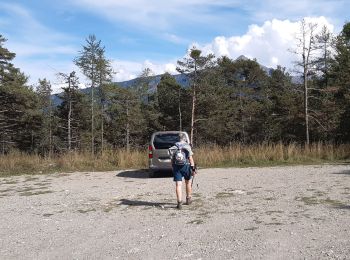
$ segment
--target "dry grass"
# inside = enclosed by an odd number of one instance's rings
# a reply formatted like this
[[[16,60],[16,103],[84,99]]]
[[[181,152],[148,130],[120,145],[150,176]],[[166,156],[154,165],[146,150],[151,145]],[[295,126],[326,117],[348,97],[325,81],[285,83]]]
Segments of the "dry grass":
[[[288,145],[283,145],[282,143],[270,144],[242,145],[238,143],[227,147],[220,147],[215,145],[197,148],[194,150],[195,154],[195,160],[200,167],[218,167],[241,166],[258,166],[288,164],[300,164],[317,163],[345,161],[350,159],[350,145],[338,145],[317,143],[307,146],[292,143]],[[133,169],[147,168],[148,164],[147,150],[133,150],[128,152],[121,149],[119,150],[109,150],[97,155],[93,156],[88,152],[74,152],[68,153],[51,158],[32,154],[28,154],[14,151],[6,155],[0,156],[0,176],[23,174],[31,174],[57,172],[80,171],[102,171],[135,168]]]
[[[286,145],[281,144],[283,143],[270,144],[242,145],[238,143],[224,148],[218,146],[204,147],[195,150],[196,160],[202,167],[236,166],[245,165],[249,166],[254,165],[294,164],[315,163],[342,161],[350,158],[350,145],[339,145],[315,143],[308,146],[304,146],[293,143]]]
[[[120,150],[110,150],[94,156],[88,152],[73,152],[55,156],[56,157],[44,157],[37,155],[14,151],[8,154],[0,156],[0,176],[13,175],[46,173],[59,172],[88,171],[104,171],[120,169],[135,168],[146,168],[148,165],[147,151],[139,151],[137,150],[128,152],[122,149]]]

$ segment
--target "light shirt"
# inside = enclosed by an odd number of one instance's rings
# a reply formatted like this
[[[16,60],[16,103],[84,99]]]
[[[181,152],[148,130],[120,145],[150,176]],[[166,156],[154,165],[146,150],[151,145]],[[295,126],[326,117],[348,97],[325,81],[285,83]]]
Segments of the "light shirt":
[[[193,156],[193,153],[191,147],[188,143],[184,141],[179,141],[181,142],[178,142],[173,146],[169,148],[169,152],[172,156],[174,152],[178,149],[177,145],[183,149],[184,149],[188,151],[188,157]]]

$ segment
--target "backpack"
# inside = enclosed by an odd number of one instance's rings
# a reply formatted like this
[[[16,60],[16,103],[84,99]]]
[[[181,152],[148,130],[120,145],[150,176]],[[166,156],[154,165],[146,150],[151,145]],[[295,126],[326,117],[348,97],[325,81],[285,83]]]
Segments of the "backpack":
[[[172,161],[174,165],[180,165],[178,166],[184,165],[186,164],[188,159],[185,150],[181,144],[177,143],[176,144],[176,148],[177,148],[174,152],[172,156]]]

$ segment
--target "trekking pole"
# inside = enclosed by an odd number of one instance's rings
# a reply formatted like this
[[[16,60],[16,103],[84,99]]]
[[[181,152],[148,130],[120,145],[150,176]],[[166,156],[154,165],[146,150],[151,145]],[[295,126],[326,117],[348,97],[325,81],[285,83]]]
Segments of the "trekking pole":
[[[195,179],[195,174],[193,174],[191,184],[191,189],[193,187],[194,177]],[[197,171],[197,166],[195,165],[194,169],[194,173],[198,172]],[[198,187],[198,184],[197,185]]]

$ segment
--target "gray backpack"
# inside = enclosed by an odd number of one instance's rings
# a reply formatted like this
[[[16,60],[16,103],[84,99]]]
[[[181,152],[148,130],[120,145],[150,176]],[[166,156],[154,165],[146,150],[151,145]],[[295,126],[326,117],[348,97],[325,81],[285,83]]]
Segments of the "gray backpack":
[[[184,148],[182,147],[184,146],[179,143],[177,143],[175,144],[177,148],[174,152],[172,157],[172,161],[174,165],[178,165],[179,166],[184,165],[186,164],[188,159]]]

